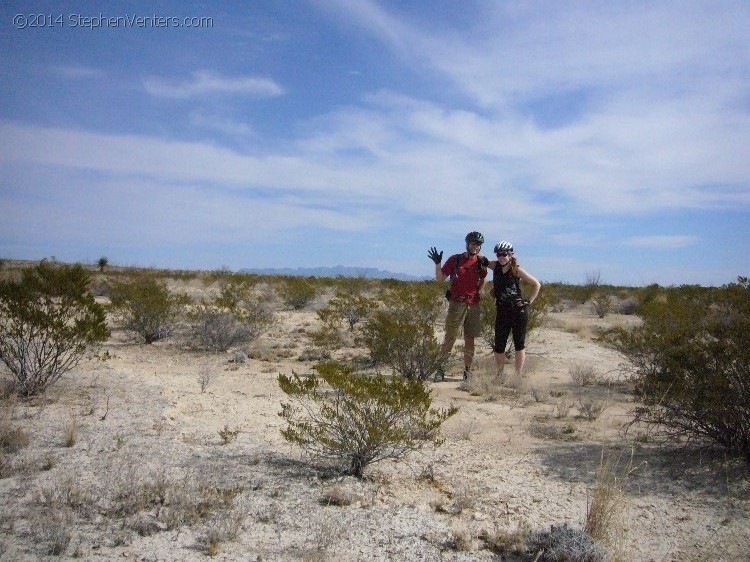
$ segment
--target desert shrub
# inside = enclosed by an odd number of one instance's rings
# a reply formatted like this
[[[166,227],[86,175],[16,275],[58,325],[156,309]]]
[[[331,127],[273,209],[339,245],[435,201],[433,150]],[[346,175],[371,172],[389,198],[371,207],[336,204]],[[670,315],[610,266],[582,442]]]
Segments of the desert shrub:
[[[209,361],[205,361],[199,366],[197,379],[201,392],[204,393],[215,379],[219,376],[220,368],[218,364]]]
[[[336,296],[330,301],[327,308],[331,311],[332,321],[340,323],[345,322],[351,331],[357,324],[368,316],[378,305],[375,300],[362,295],[344,292],[338,292]],[[321,320],[324,318],[319,314]]]
[[[387,459],[402,459],[408,452],[421,449],[427,441],[439,446],[442,442],[438,435],[441,424],[458,411],[454,406],[445,410],[433,410],[430,391],[421,380],[393,377],[388,379],[381,375],[371,377],[357,373],[352,369],[333,362],[316,365],[317,374],[307,377],[279,375],[278,380],[281,390],[294,401],[282,404],[280,415],[288,424],[282,431],[283,438],[298,445],[314,457],[334,461],[345,472],[361,478],[365,468],[371,464]]]
[[[602,292],[595,292],[591,298],[591,303],[594,313],[600,318],[604,318],[612,309],[612,304],[610,295]]]
[[[97,262],[97,265],[100,271],[100,272],[104,272],[105,268],[109,264],[109,260],[105,256],[101,256]]]
[[[627,296],[621,300],[617,303],[616,312],[623,315],[630,315],[637,314],[640,308],[641,304],[638,298],[634,296]]]
[[[207,555],[213,557],[219,553],[222,544],[235,540],[242,529],[242,522],[245,517],[244,509],[230,512],[222,512],[210,520],[203,531],[197,534],[196,541],[199,546]]]
[[[110,289],[111,307],[118,319],[126,329],[133,332],[148,344],[167,338],[176,330],[183,306],[188,302],[187,296],[170,294],[165,282],[151,276],[140,276],[132,281],[126,281],[116,280],[111,283]]]
[[[275,288],[283,303],[295,310],[300,310],[306,307],[317,295],[318,289],[314,279],[302,277],[287,277]]]
[[[529,533],[526,537],[527,555],[536,556],[535,560],[542,562],[605,562],[609,558],[606,549],[598,543],[584,530],[573,528],[565,524],[559,526],[551,526],[550,530],[536,530]]]
[[[221,439],[222,445],[226,445],[231,443],[235,441],[239,433],[238,429],[232,431],[226,423],[224,429],[217,431]]]
[[[383,307],[371,313],[364,323],[358,342],[367,349],[373,362],[386,365],[404,377],[425,380],[431,377],[443,366],[445,359],[441,354],[439,344],[435,336],[434,325],[442,310],[442,297],[436,289],[434,284],[408,284],[397,290],[390,290],[385,294]]]
[[[194,342],[197,347],[213,351],[226,351],[237,344],[246,344],[255,340],[272,326],[275,320],[273,311],[252,294],[249,286],[229,284],[222,291],[215,303],[198,305],[189,315]]]
[[[63,374],[77,365],[88,350],[107,339],[106,314],[102,306],[96,303],[88,288],[90,279],[88,274],[80,265],[57,267],[41,264],[33,268],[24,269],[20,282],[0,281],[0,358],[13,375],[17,392],[27,397],[42,391],[61,378]]]
[[[580,398],[577,405],[580,415],[588,421],[594,421],[599,418],[607,406],[606,402],[602,401]]]
[[[594,367],[590,365],[578,364],[569,367],[569,374],[573,383],[579,386],[588,386],[596,383],[599,377],[598,373]]]
[[[644,423],[663,435],[706,439],[725,447],[730,453],[743,456],[750,466],[750,370],[750,282],[741,276],[737,282],[706,293],[687,288],[667,292],[666,301],[652,300],[642,307],[643,324],[629,331],[621,329],[610,335],[611,340],[634,367],[635,394],[640,404],[634,411],[633,423]]]
[[[342,346],[345,340],[345,333],[341,332],[344,322],[348,327],[347,334],[353,334],[354,327],[377,308],[377,302],[373,299],[355,293],[338,291],[335,297],[329,301],[327,306],[317,311],[317,315],[322,325],[319,329],[308,332],[309,337],[313,345],[325,353],[329,354]]]

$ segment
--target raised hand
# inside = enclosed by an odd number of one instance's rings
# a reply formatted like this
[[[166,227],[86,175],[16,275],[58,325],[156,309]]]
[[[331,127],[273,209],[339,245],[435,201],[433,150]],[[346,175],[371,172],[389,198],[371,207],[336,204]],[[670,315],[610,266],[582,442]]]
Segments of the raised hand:
[[[443,253],[441,250],[439,253],[435,247],[431,247],[428,253],[428,257],[436,264],[440,264],[442,261]]]

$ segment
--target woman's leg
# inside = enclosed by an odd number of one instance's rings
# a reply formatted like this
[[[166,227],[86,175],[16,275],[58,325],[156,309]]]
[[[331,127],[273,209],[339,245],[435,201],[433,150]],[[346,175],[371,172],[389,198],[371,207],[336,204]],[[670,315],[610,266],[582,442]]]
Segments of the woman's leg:
[[[503,374],[506,359],[505,352],[500,353],[494,352],[494,356],[497,368],[497,375],[504,379],[504,372]]]
[[[503,377],[503,372],[506,360],[505,351],[507,340],[512,328],[512,324],[509,312],[498,308],[496,311],[495,334],[494,356],[497,368],[498,376]]]
[[[525,339],[528,319],[525,307],[517,310],[514,315],[514,320],[512,330],[515,352],[515,372],[517,377],[521,376],[525,362],[526,357],[525,350]]]

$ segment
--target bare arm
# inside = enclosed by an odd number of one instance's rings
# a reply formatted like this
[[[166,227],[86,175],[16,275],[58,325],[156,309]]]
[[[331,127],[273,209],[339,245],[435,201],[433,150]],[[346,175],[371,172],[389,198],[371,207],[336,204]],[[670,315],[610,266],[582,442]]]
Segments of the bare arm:
[[[532,294],[528,298],[529,302],[532,304],[537,297],[540,291],[541,287],[541,283],[535,278],[519,266],[518,271],[519,277],[525,281],[532,286]]]
[[[443,274],[441,267],[441,263],[436,263],[435,266],[435,276],[436,280],[440,282],[444,282],[447,277],[447,276]]]

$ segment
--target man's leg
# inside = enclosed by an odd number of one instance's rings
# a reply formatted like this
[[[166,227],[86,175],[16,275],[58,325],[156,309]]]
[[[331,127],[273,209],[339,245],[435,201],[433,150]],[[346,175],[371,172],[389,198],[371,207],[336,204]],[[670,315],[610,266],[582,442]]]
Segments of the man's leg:
[[[481,306],[477,303],[468,307],[464,324],[464,380],[467,380],[471,369],[475,352],[475,339],[479,334],[481,327],[480,319],[481,313]]]
[[[454,344],[458,336],[459,329],[463,322],[466,312],[466,305],[462,303],[450,302],[445,322],[445,335],[440,350],[442,361],[447,362]],[[440,378],[444,378],[443,374]]]

